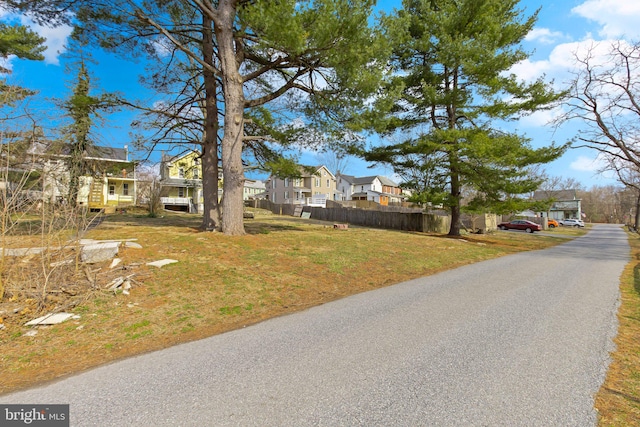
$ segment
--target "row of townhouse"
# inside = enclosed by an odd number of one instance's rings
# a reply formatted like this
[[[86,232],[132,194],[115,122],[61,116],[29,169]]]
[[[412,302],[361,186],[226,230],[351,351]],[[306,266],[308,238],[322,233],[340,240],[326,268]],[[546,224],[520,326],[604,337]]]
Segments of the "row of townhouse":
[[[308,205],[315,206],[325,206],[327,200],[337,201],[362,200],[372,201],[384,206],[391,204],[400,203],[406,199],[400,186],[388,178],[381,176],[356,177],[349,175],[338,173],[334,175],[326,166],[322,165],[314,168],[302,168],[300,178],[280,178],[272,176],[266,181],[265,198],[275,203]]]
[[[299,178],[279,178],[272,175],[266,183],[259,180],[245,179],[243,199],[265,198],[275,203],[283,203],[319,206],[325,206],[327,200],[339,201],[364,200],[386,205],[402,202],[405,198],[401,188],[390,179],[380,176],[357,177],[339,173],[334,175],[325,165],[312,168],[304,167]],[[93,209],[112,207],[120,208],[135,204],[137,200],[137,163],[129,158],[127,146],[122,149],[96,146],[90,148],[85,157],[91,164],[91,173],[81,177],[78,199],[78,203]],[[197,213],[203,210],[202,168],[199,151],[190,151],[178,156],[162,154],[160,166],[161,201],[165,209]],[[36,169],[41,176],[40,185],[36,190],[45,201],[62,202],[68,194],[69,173],[67,167],[67,154],[49,155],[45,153],[38,153],[27,169]],[[222,197],[222,178],[220,174],[218,198]]]

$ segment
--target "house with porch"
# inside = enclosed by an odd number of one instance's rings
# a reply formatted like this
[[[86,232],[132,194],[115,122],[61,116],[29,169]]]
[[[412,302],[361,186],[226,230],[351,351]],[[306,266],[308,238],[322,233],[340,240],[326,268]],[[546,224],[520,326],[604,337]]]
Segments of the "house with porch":
[[[130,159],[128,148],[125,144],[124,148],[117,148],[102,146],[89,146],[83,154],[83,161],[87,169],[83,175],[79,177],[79,181],[77,201],[78,205],[85,206],[93,210],[100,210],[108,208],[120,208],[136,204],[136,162]],[[69,155],[64,153],[65,147],[63,147],[63,153],[52,154],[47,152],[34,154],[39,158],[33,164],[41,168],[42,190],[42,199],[48,202],[64,202],[68,196],[70,176],[68,163]]]
[[[540,201],[551,201],[550,209],[546,212],[536,212],[536,216],[546,217],[557,220],[561,220],[573,218],[578,219],[583,219],[584,216],[581,207],[581,199],[577,197],[577,192],[574,188],[570,190],[539,190],[534,192],[533,196],[533,200]]]
[[[203,197],[201,153],[195,150],[173,156],[163,153],[161,159],[160,170],[161,202],[165,210],[182,211],[192,213],[202,213],[204,209],[204,201]],[[259,180],[246,179],[244,184],[243,199],[247,200],[265,194],[265,183]],[[221,200],[223,192],[222,172],[218,176],[218,200]]]
[[[162,154],[160,168],[161,202],[164,209],[194,213],[203,212],[202,170],[200,152],[196,151],[190,151],[177,156],[171,156],[165,153]],[[219,198],[222,190],[220,184],[219,193]]]

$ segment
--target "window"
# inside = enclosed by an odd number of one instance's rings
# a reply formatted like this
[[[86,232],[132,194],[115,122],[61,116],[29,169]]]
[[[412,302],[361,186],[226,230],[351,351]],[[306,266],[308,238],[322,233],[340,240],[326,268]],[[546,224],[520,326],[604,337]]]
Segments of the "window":
[[[284,194],[284,196],[285,200],[289,199],[289,191],[285,191]]]
[[[364,186],[361,186],[361,192],[364,192]]]
[[[178,197],[182,198],[185,197],[185,188],[181,187],[179,187],[178,190]]]
[[[124,196],[128,196],[129,194],[129,185],[128,183],[124,183],[123,186],[123,194]]]
[[[285,178],[284,181],[284,187],[289,187],[289,178]],[[285,197],[286,199],[286,196]]]
[[[330,187],[330,181],[328,178],[326,181],[326,185],[329,189]]]
[[[178,170],[178,177],[180,178],[184,178],[184,168],[182,167],[181,166]]]
[[[315,181],[315,185],[316,187],[320,187],[321,185],[321,180],[320,178],[316,178]]]
[[[193,170],[193,179],[199,179],[199,170],[196,166]]]
[[[109,195],[115,195],[115,186],[113,185],[109,185]]]

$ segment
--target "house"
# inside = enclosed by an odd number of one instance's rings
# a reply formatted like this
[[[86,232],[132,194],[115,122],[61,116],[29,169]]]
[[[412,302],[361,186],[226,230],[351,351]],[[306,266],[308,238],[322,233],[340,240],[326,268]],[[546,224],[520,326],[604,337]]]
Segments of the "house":
[[[130,160],[127,145],[123,149],[106,147],[94,147],[88,150],[88,159],[95,165],[93,176],[84,176],[80,181],[85,183],[79,187],[78,204],[86,203],[89,208],[96,209],[107,207],[123,207],[135,204],[137,191],[136,162]]]
[[[262,180],[245,179],[243,195],[243,200],[254,199],[264,197],[266,188],[265,184]]]
[[[194,213],[201,213],[204,209],[204,201],[203,196],[201,154],[197,151],[189,151],[176,157],[163,153],[161,158],[160,171],[161,199],[164,209]],[[265,193],[265,183],[259,180],[246,179],[244,184],[243,199],[254,198]],[[222,183],[222,175],[220,171],[218,178],[218,200],[221,200],[223,192]]]
[[[136,198],[136,162],[130,159],[127,145],[123,149],[103,146],[89,146],[82,155],[86,171],[79,179],[77,204],[92,209],[118,208],[135,204]],[[27,174],[38,179],[37,185],[29,187],[29,197],[36,197],[50,203],[63,203],[67,200],[69,193],[69,186],[71,177],[69,171],[69,147],[64,145],[53,148],[41,143],[34,143],[27,151],[26,156],[15,166],[14,173],[19,174]]]
[[[194,213],[203,212],[202,170],[200,155],[199,151],[190,151],[185,154],[175,157],[162,153],[160,168],[161,202],[164,208],[168,210],[181,211]],[[220,186],[219,192],[222,191]]]
[[[582,219],[584,215],[583,216],[581,205],[581,199],[578,198],[576,190],[558,190],[550,191],[544,190],[534,191],[533,200],[540,201],[551,200],[553,201],[551,206],[547,212],[538,212],[536,216],[540,216],[547,217],[558,220],[562,220],[571,218]]]
[[[381,205],[386,206],[404,201],[405,197],[400,186],[388,178],[381,176],[354,177],[350,175],[338,174],[336,178],[338,190],[341,196],[341,200],[366,200],[375,202]]]
[[[313,173],[308,172],[308,167],[302,167],[300,178],[282,178],[271,176],[266,183],[265,197],[273,203],[288,204],[297,204],[313,206],[326,206],[326,200],[335,200],[336,194],[336,178],[326,166],[312,167]]]

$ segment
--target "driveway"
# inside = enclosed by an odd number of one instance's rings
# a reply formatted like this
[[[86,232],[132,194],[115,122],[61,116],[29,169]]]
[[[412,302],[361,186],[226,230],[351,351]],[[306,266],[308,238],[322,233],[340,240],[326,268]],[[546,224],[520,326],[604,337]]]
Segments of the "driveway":
[[[550,249],[503,257],[362,294],[218,336],[117,362],[38,388],[0,397],[0,403],[70,403],[72,425],[121,426],[578,426],[596,425],[593,398],[604,378],[616,326],[620,275],[630,256],[624,231],[618,226],[597,225],[585,236]]]

